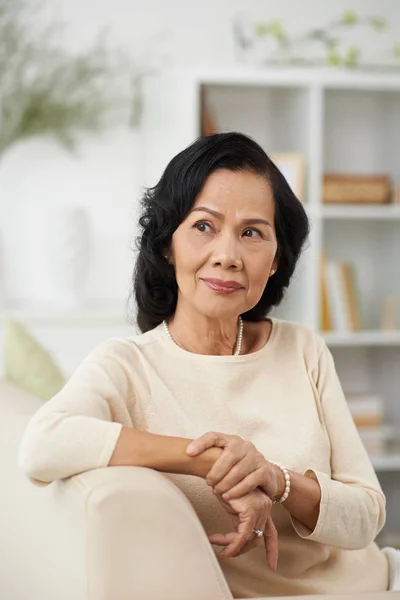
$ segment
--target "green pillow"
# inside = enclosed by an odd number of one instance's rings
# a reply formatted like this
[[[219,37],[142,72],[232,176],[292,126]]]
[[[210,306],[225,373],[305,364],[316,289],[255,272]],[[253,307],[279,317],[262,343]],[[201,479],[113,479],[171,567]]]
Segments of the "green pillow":
[[[50,354],[27,330],[22,324],[10,318],[6,318],[4,322],[4,371],[5,379],[35,396],[43,400],[48,400],[63,388],[65,378]]]

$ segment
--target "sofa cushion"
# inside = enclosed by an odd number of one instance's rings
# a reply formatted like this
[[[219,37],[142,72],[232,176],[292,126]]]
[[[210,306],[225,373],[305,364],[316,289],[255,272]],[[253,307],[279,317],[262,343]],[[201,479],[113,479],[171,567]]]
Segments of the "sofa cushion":
[[[65,379],[61,371],[49,352],[28,332],[25,326],[11,318],[6,318],[4,325],[4,376],[6,380],[23,389],[32,395],[44,400],[48,400],[58,392],[64,385]]]

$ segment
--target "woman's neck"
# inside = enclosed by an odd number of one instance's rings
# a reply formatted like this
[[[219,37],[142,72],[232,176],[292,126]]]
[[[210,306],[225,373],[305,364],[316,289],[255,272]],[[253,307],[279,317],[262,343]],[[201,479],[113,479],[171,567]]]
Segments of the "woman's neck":
[[[175,314],[168,323],[169,330],[175,343],[186,350],[197,354],[212,355],[233,355],[236,348],[238,333],[238,316],[224,319],[216,319],[207,317],[201,314],[194,314],[194,311],[177,307]]]

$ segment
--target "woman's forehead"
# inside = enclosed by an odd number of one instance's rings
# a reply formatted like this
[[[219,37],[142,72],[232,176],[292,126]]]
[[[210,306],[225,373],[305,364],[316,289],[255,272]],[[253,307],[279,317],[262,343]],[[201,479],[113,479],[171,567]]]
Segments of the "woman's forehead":
[[[226,212],[234,209],[242,211],[250,210],[270,214],[274,209],[274,203],[272,189],[268,181],[262,176],[249,171],[231,171],[224,169],[213,172],[208,178],[201,192],[198,196],[193,206],[192,210],[202,206],[218,211]]]

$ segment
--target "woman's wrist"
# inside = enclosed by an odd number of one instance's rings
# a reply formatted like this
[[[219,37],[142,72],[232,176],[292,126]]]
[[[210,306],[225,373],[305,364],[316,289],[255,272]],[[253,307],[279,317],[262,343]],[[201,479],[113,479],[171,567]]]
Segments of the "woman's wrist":
[[[189,458],[192,468],[193,474],[204,479],[210,471],[220,456],[223,451],[221,448],[213,447],[204,451],[199,455],[195,457]]]
[[[273,466],[275,474],[275,479],[276,483],[274,496],[273,496],[272,500],[279,500],[284,495],[286,487],[286,481],[284,473],[278,465],[271,463]]]

